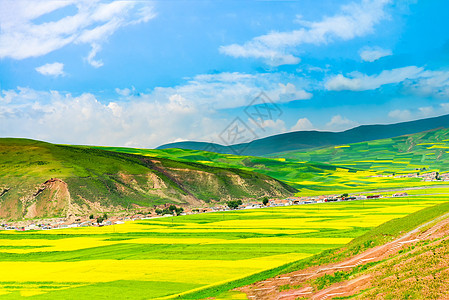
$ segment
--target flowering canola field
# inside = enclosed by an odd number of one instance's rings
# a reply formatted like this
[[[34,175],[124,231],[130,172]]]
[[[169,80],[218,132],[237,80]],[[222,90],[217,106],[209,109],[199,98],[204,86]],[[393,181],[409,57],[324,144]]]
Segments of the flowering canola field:
[[[385,198],[372,200],[330,203],[212,213],[137,221],[99,228],[79,228],[45,231],[22,232],[0,231],[0,299],[82,299],[86,298],[113,299],[133,299],[174,298],[181,295],[248,276],[314,255],[327,249],[341,246],[382,223],[446,201],[449,189],[442,188],[416,191],[426,196],[415,195],[402,198]]]

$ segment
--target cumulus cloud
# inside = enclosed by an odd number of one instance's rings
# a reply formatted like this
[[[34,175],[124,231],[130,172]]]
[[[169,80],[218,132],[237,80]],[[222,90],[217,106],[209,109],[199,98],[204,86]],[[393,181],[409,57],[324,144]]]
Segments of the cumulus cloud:
[[[343,5],[338,13],[333,16],[328,16],[319,21],[305,21],[299,16],[296,22],[300,24],[302,28],[293,31],[285,32],[278,32],[274,31],[264,35],[256,37],[242,44],[233,44],[219,47],[219,51],[224,54],[234,57],[262,59],[268,64],[274,66],[289,64],[296,64],[300,62],[300,58],[295,55],[297,47],[306,44],[319,45],[331,43],[335,40],[341,40],[345,41],[364,36],[373,32],[374,26],[387,17],[384,8],[391,0],[363,0],[358,3],[351,3],[347,5]]]
[[[392,55],[392,51],[387,49],[383,49],[378,47],[373,47],[375,48],[367,48],[363,49],[360,53],[360,56],[363,61],[372,62],[373,62],[383,57],[390,56]]]
[[[301,131],[310,130],[314,129],[314,127],[310,120],[307,118],[300,118],[296,123],[294,126],[292,126],[290,130],[293,131]]]
[[[401,109],[397,109],[397,110],[390,111],[388,115],[391,118],[398,119],[402,121],[411,119],[412,115],[410,111],[406,109],[402,110]]]
[[[296,100],[300,97],[309,98],[310,95],[298,87],[299,83],[280,83],[286,79],[295,80],[291,77],[283,77],[278,74],[265,74],[221,73],[199,75],[178,86],[167,88],[158,87],[147,93],[139,93],[133,88],[116,89],[117,97],[105,103],[98,100],[95,95],[88,93],[77,96],[56,91],[45,92],[26,88],[19,88],[0,92],[0,136],[18,136],[34,138],[61,143],[120,145],[143,147],[152,147],[179,139],[218,141],[217,136],[231,122],[217,113],[221,109],[247,106],[263,89],[273,102],[282,102]],[[260,136],[285,132],[286,128],[283,119],[263,119],[257,123],[261,132]]]
[[[294,84],[290,83],[285,84],[279,83],[280,92],[279,95],[279,102],[289,102],[293,100],[307,100],[311,98],[312,98],[312,94],[302,89],[298,89]]]
[[[115,1],[108,3],[103,3],[99,1],[44,1],[22,0],[6,0],[0,2],[0,22],[1,26],[0,37],[0,58],[10,58],[20,60],[25,58],[42,56],[71,44],[90,44],[92,48],[86,60],[95,67],[101,66],[103,62],[93,59],[100,49],[100,45],[119,29],[119,28],[143,22],[147,22],[155,16],[151,3],[143,1]],[[62,16],[58,20],[39,23],[38,18],[62,8],[75,7],[77,12],[73,15]]]
[[[64,75],[64,70],[63,72],[64,64],[62,63],[57,62],[53,63],[49,63],[36,68],[35,69],[35,70],[43,75],[50,76],[55,76],[55,77]]]
[[[225,72],[217,74],[201,74],[189,79],[184,84],[173,87],[164,88],[158,87],[151,94],[157,98],[166,98],[170,95],[177,94],[181,95],[186,99],[190,101],[194,101],[198,104],[215,109],[232,108],[246,106],[263,90],[272,102],[282,103],[298,100],[306,100],[311,98],[312,94],[300,87],[303,83],[300,78],[292,77],[291,75],[280,73],[270,73],[248,74],[235,72],[231,73]]]
[[[349,129],[354,127],[358,125],[358,123],[354,121],[347,119],[347,118],[340,115],[336,115],[331,118],[330,122],[327,123],[326,126],[328,129],[336,131]]]
[[[137,147],[152,147],[181,138],[188,139],[210,139],[227,125],[228,120],[216,119],[212,120],[205,111],[201,111],[201,106],[196,107],[177,94],[168,99],[149,102],[147,97],[134,97],[132,101],[120,101],[116,100],[105,103],[100,102],[94,95],[87,92],[77,97],[67,93],[38,91],[26,88],[20,88],[16,90],[2,91],[0,95],[0,118],[1,122],[0,131],[0,136],[14,136],[27,137],[60,143],[107,145],[121,145]]]
[[[383,71],[379,74],[370,76],[359,72],[351,72],[348,78],[341,74],[331,77],[325,84],[326,89],[333,91],[349,90],[356,91],[373,90],[387,84],[399,83],[404,81],[407,79],[414,79],[422,76],[424,69],[416,66],[409,66],[406,67]]]

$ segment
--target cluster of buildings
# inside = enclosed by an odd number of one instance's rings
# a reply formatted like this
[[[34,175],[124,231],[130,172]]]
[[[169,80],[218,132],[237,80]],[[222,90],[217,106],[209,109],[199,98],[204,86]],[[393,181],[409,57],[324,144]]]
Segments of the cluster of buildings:
[[[131,221],[144,218],[144,217],[149,218],[149,216],[138,215],[123,217],[125,216],[112,216],[99,224],[96,219],[91,219],[87,217],[81,217],[74,220],[63,218],[32,220],[22,221],[16,222],[12,224],[0,224],[0,230],[14,230],[18,231],[39,230],[66,229],[67,228],[90,227],[98,227],[125,223],[127,221]]]
[[[424,181],[428,182],[437,181],[449,181],[449,173],[444,173],[440,174],[437,172],[431,172],[427,173],[422,173],[424,174],[418,173],[398,174],[393,177],[398,178],[420,178]]]
[[[172,217],[173,215],[167,214],[163,216],[159,216],[154,212],[140,212],[132,215],[115,215],[111,216],[99,223],[96,218],[88,217],[80,217],[74,220],[70,220],[62,218],[55,219],[31,220],[18,222],[13,225],[4,224],[0,224],[0,230],[15,230],[19,231],[36,230],[45,230],[84,227],[92,226],[93,227],[99,227],[120,224],[130,221],[149,219],[163,217]],[[300,197],[291,197],[284,199],[270,199],[265,206],[261,201],[253,201],[241,204],[237,209],[254,209],[266,207],[275,207],[310,204],[330,202],[372,199],[381,198],[381,195],[320,195],[322,196]],[[179,215],[186,215],[213,212],[226,211],[232,210],[226,205],[221,204],[213,207],[193,208],[187,208]],[[393,194],[393,197],[407,196],[408,194],[406,192]]]

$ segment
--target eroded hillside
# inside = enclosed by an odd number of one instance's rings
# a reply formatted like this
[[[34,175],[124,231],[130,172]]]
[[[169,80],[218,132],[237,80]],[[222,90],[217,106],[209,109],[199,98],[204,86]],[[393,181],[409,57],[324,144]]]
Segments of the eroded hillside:
[[[293,188],[268,176],[243,170],[205,166],[200,164],[111,152],[102,150],[52,144],[30,140],[16,139],[0,139],[0,218],[18,219],[23,218],[65,216],[85,214],[92,211],[109,211],[120,210],[135,206],[151,206],[166,203],[175,203],[181,205],[201,205],[208,202],[263,197],[261,196],[283,197],[295,192]]]

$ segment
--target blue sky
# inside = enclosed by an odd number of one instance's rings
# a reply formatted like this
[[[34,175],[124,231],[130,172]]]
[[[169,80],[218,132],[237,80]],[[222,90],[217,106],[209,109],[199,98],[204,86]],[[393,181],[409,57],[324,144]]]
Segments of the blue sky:
[[[387,0],[207,1],[22,1],[0,0],[0,137],[25,137],[59,143],[154,147],[164,143],[183,140],[215,141],[223,144],[222,133],[237,118],[258,137],[297,130],[323,130],[340,131],[362,124],[393,123],[449,113],[449,20],[447,16],[449,2],[442,0]],[[245,109],[261,91],[268,97],[263,100],[282,112],[271,116],[251,117]]]

